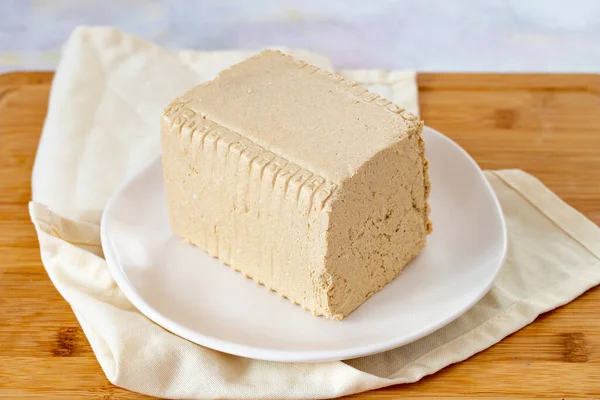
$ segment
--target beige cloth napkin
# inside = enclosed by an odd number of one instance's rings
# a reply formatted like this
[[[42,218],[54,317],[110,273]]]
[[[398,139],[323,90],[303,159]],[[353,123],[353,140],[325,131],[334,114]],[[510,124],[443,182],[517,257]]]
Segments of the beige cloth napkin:
[[[48,114],[32,177],[33,192],[30,213],[37,230],[43,263],[54,285],[73,309],[107,378],[116,385],[135,391],[159,397],[185,399],[218,398],[329,398],[400,383],[413,382],[450,364],[466,359],[533,321],[538,315],[568,302],[600,282],[600,229],[557,197],[533,177],[517,170],[485,172],[501,203],[506,217],[509,237],[508,258],[492,290],[466,314],[442,329],[409,345],[379,354],[343,362],[309,363],[281,363],[258,361],[225,354],[194,344],[176,336],[150,321],[132,306],[115,284],[102,257],[99,235],[99,218],[106,200],[123,180],[159,151],[158,114],[168,101],[189,87],[214,76],[217,71],[241,60],[249,54],[244,52],[171,52],[131,36],[106,28],[78,28],[66,45],[53,83]],[[342,71],[345,75],[366,85],[414,112],[418,112],[414,72]],[[329,68],[328,60],[310,53],[292,51],[296,56]]]

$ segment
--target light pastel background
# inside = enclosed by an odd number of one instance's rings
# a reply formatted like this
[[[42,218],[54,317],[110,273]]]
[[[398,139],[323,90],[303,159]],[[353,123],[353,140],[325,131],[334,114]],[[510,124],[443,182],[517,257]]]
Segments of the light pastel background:
[[[175,0],[0,0],[0,71],[27,69],[51,69],[55,66],[61,46],[76,25],[111,25],[173,49],[189,48],[210,50],[234,48],[255,49],[271,45],[282,45],[313,50],[329,56],[337,68],[412,68],[424,71],[517,71],[600,72],[600,0],[359,0],[333,1],[321,0],[283,1],[251,0],[199,1]]]

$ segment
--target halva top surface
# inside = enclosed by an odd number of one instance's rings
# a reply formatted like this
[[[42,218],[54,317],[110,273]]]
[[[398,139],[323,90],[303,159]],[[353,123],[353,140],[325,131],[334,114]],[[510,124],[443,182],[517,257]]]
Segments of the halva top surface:
[[[419,132],[421,122],[413,115],[350,81],[276,51],[264,51],[220,73],[214,80],[195,87],[183,96],[192,110],[199,115],[247,138],[271,152],[338,184],[355,174],[359,167],[378,152],[398,141],[405,135]]]

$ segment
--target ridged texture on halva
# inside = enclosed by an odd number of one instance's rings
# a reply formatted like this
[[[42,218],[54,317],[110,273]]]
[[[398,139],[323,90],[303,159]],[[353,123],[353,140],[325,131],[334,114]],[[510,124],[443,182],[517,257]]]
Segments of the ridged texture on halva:
[[[419,136],[423,124],[412,115],[354,83],[277,52],[266,51],[221,73],[214,81],[195,87],[169,105],[162,117],[163,168],[171,226],[175,233],[246,275],[318,315],[340,320],[399,274],[402,269],[425,245],[425,238],[430,228],[427,201],[429,186],[423,140]]]

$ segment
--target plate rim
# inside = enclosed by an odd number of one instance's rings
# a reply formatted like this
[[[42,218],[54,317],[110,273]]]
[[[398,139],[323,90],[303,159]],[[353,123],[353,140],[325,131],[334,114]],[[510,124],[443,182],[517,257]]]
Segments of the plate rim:
[[[502,255],[488,281],[470,301],[458,312],[451,314],[425,329],[419,330],[410,335],[405,335],[398,339],[339,350],[323,351],[296,351],[267,349],[255,346],[236,343],[200,333],[184,326],[177,322],[170,319],[149,305],[143,297],[137,293],[114,254],[111,239],[107,232],[108,217],[118,197],[138,176],[149,168],[161,158],[161,153],[152,157],[149,161],[136,170],[119,185],[107,202],[102,213],[100,230],[101,242],[108,269],[119,288],[136,309],[152,321],[170,332],[193,343],[218,351],[238,356],[265,361],[288,362],[323,362],[344,360],[366,356],[383,352],[409,344],[426,336],[447,325],[457,319],[469,310],[487,294],[492,287],[506,259],[508,242],[506,224],[502,209],[498,199],[483,171],[469,153],[458,144],[442,133],[426,125],[423,129],[427,129],[440,139],[457,148],[460,152],[476,170],[478,175],[491,199],[500,221],[502,248]]]

